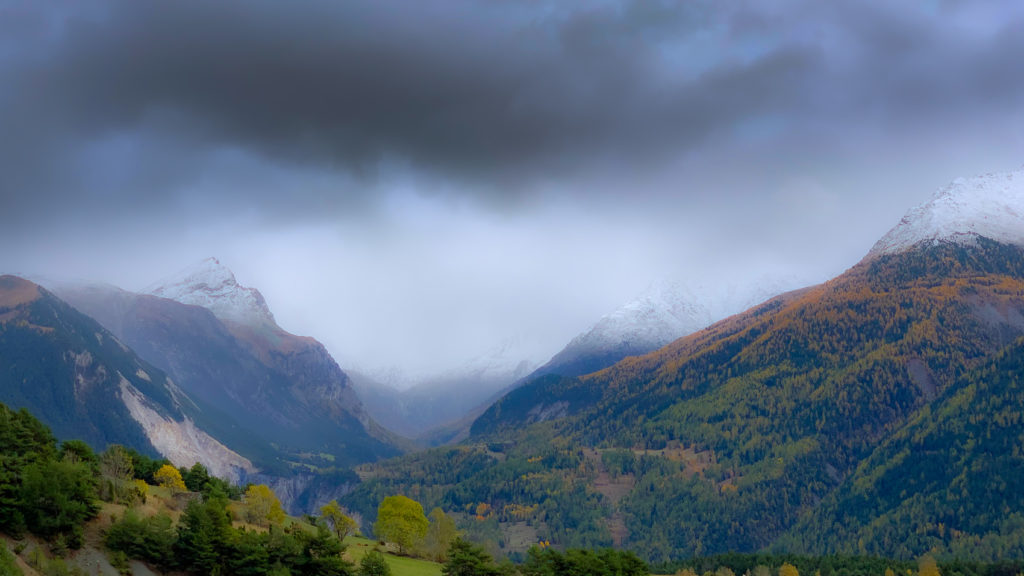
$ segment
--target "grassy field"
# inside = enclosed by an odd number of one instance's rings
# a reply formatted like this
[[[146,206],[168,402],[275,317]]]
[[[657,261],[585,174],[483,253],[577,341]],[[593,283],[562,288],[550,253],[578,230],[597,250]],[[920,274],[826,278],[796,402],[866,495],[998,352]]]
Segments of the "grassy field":
[[[441,565],[433,562],[394,555],[385,550],[385,557],[392,571],[392,576],[441,576]],[[346,552],[346,557],[357,565],[365,554],[378,545],[375,541],[359,537],[347,537],[344,542],[347,547]]]

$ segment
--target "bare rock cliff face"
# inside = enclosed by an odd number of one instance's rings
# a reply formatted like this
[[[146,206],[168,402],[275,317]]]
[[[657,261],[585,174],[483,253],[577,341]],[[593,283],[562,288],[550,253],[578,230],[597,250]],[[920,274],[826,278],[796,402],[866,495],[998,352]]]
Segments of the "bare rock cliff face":
[[[132,417],[141,425],[154,448],[178,467],[190,467],[197,462],[202,463],[212,475],[227,479],[234,483],[240,483],[248,476],[258,471],[252,462],[228,448],[197,427],[191,418],[186,417],[179,421],[163,416],[149,406],[145,398],[123,378],[121,382],[120,396]]]

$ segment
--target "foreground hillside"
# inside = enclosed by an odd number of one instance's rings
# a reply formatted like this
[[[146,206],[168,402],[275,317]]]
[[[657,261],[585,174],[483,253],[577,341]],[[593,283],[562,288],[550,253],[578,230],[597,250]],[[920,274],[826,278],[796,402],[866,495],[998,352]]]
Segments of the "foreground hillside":
[[[50,430],[25,409],[15,411],[0,403],[0,575],[155,574],[159,573],[347,576],[356,572],[350,557],[346,560],[341,527],[352,521],[340,513],[299,520],[286,517],[274,492],[263,484],[244,489],[211,475],[200,465],[177,470],[166,460],[157,460],[115,444],[97,453],[79,439],[58,443]],[[394,561],[404,569],[396,574],[438,574],[438,565],[422,561]],[[388,554],[379,556],[383,562],[393,561]]]
[[[436,508],[427,520],[417,502],[398,496],[388,500],[402,503],[379,528],[376,541],[348,535],[354,524],[334,503],[321,509],[321,517],[287,518],[272,491],[265,486],[251,486],[244,490],[212,476],[200,465],[180,470],[114,444],[98,454],[78,440],[58,444],[50,431],[25,410],[15,412],[0,403],[0,538],[0,576],[16,576],[214,574],[341,576],[430,576],[459,574],[491,576],[645,576],[649,568],[630,551],[572,549],[558,552],[545,542],[532,548],[522,563],[495,562],[482,547],[460,538],[446,514]],[[663,573],[751,573],[757,575],[797,576],[798,572],[866,576],[896,571],[912,576],[936,576],[940,567],[927,555],[916,564],[863,556],[730,555],[696,558],[661,566]],[[950,576],[1005,576],[1020,573],[1021,563],[980,564],[957,561],[941,565],[941,573]],[[444,564],[392,553],[395,548],[438,559]],[[418,518],[425,530],[417,541],[411,531]]]
[[[999,447],[1018,445],[1012,416],[988,417],[983,406],[1011,414],[1024,404],[1012,385],[993,380],[1018,358],[1024,326],[1024,249],[981,238],[971,244],[941,243],[870,258],[830,283],[780,297],[644,357],[628,359],[606,370],[580,378],[543,377],[506,396],[473,424],[477,444],[419,455],[363,470],[365,481],[351,497],[351,503],[390,490],[409,490],[454,509],[484,506],[477,523],[510,536],[520,524],[539,537],[571,545],[622,544],[654,560],[736,550],[847,551],[913,557],[930,550],[990,558],[1024,556],[1012,522],[1024,508],[1005,473],[1020,468],[1024,454]],[[920,452],[931,437],[964,449],[953,456]],[[921,481],[922,469],[909,462],[945,472]],[[926,531],[922,536],[898,538],[912,528]],[[952,505],[954,497],[971,498],[971,505]],[[984,404],[966,401],[984,391]],[[956,424],[965,416],[971,426]]]
[[[461,538],[449,516],[437,508],[427,518],[418,502],[396,494],[381,505],[375,543],[353,536],[357,524],[333,501],[321,508],[319,516],[305,515],[302,520],[287,517],[272,489],[265,485],[249,485],[245,489],[209,474],[201,465],[179,469],[116,444],[97,454],[79,439],[58,443],[48,428],[24,409],[15,411],[0,403],[0,555],[0,576],[156,574],[284,576],[436,576],[441,573],[492,576],[543,575],[646,576],[649,568],[632,553],[607,549],[602,551],[534,549],[522,567],[503,561],[500,567],[482,547]]]

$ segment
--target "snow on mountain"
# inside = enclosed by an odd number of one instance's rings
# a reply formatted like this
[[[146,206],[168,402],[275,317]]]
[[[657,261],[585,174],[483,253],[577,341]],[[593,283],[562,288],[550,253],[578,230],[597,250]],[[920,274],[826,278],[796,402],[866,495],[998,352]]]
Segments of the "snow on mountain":
[[[148,288],[143,292],[156,296],[170,299],[185,304],[201,306],[209,310],[220,319],[255,327],[268,324],[276,326],[276,322],[263,297],[257,289],[245,287],[238,284],[233,273],[215,258],[211,257],[184,269]]]
[[[633,349],[656,349],[676,339],[706,326],[711,323],[711,312],[707,305],[701,302],[693,291],[675,282],[663,281],[655,284],[642,295],[602,318],[592,327],[572,340],[565,349],[610,350],[622,347]]]
[[[732,283],[717,287],[701,286],[696,289],[697,297],[708,306],[711,312],[711,323],[713,323],[761,304],[778,295],[814,284],[822,280],[813,280],[793,274],[784,275],[772,274],[764,274],[742,283]]]
[[[640,296],[600,319],[590,328],[576,337],[534,374],[560,373],[572,375],[592,372],[608,366],[627,356],[643,354],[660,348],[677,339],[697,331],[731,315],[741,312],[784,292],[804,286],[808,284],[795,276],[762,276],[756,280],[739,284],[703,284],[690,286],[674,280],[662,280],[654,284]]]
[[[1011,172],[988,174],[971,178],[959,178],[936,192],[930,200],[908,211],[899,224],[879,240],[868,254],[868,258],[902,252],[921,244],[936,244],[941,242],[972,243],[980,236],[1008,244],[1024,245],[1024,169]]]
[[[638,349],[654,349],[659,348],[679,338],[708,326],[712,323],[761,303],[774,296],[804,285],[797,277],[764,276],[753,282],[715,286],[702,285],[688,286],[674,280],[662,280],[654,284],[640,296],[600,319],[592,328],[574,338],[567,348],[584,348],[590,350],[609,350],[626,346]]]
[[[484,381],[508,380],[510,382],[528,374],[538,365],[526,348],[526,341],[521,337],[510,337],[501,342],[498,346],[468,361],[458,368],[443,373],[432,379],[436,380],[473,378]]]

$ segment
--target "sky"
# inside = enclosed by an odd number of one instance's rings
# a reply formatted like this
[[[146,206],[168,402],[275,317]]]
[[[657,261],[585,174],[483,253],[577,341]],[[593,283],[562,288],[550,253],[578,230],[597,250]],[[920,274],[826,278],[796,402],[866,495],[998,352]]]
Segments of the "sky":
[[[423,374],[451,368],[510,341],[541,362],[598,319],[666,276],[714,288],[776,275],[818,283],[854,265],[907,210],[956,177],[1018,169],[1024,162],[1024,3],[1013,1],[665,1],[547,2],[540,0],[421,1],[132,0],[0,1],[0,272],[86,279],[138,290],[204,258],[215,255],[246,285],[261,289],[282,328],[321,339],[342,365]]]

